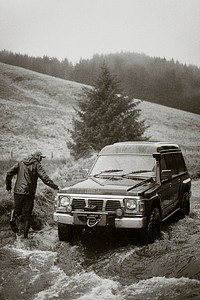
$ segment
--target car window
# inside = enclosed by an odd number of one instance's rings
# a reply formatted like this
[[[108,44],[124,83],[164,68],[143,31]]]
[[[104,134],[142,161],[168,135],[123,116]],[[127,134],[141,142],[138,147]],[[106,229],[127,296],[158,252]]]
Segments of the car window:
[[[167,170],[165,159],[162,155],[161,157],[161,171],[166,170]]]
[[[178,174],[178,171],[176,166],[176,162],[174,157],[173,154],[167,154],[166,153],[165,158],[167,169],[172,171],[172,175]]]
[[[178,154],[174,154],[175,159],[179,174],[180,173],[185,172],[186,170],[185,163],[183,157],[181,153],[176,153]]]
[[[153,172],[153,171],[155,163],[155,160],[152,155],[136,155],[118,154],[115,154],[111,155],[103,155],[99,156],[90,172],[92,176],[101,172],[105,172],[107,170],[120,170],[124,173],[139,172],[137,171],[148,170]]]

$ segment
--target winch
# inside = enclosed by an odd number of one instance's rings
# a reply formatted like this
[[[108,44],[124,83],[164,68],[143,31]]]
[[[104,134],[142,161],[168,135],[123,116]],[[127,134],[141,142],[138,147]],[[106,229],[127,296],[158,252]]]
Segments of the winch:
[[[99,218],[95,216],[89,216],[87,219],[87,226],[90,227],[94,227],[100,222],[100,218]]]

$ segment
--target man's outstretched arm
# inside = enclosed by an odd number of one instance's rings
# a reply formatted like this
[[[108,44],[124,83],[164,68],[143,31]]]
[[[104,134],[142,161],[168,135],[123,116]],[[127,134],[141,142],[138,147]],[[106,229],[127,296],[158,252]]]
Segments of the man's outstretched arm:
[[[6,189],[7,191],[11,191],[12,187],[12,180],[13,176],[17,174],[18,172],[18,170],[19,166],[17,162],[7,173],[6,178]]]
[[[52,181],[54,180],[51,180],[49,176],[48,176],[40,163],[38,164],[37,165],[37,170],[38,176],[43,182],[44,183],[50,187],[56,190],[59,190],[59,186]]]

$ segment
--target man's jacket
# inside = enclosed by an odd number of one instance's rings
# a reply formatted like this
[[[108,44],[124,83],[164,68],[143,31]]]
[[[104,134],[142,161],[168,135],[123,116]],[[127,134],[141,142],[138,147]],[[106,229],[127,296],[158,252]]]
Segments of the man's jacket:
[[[14,175],[18,175],[16,180],[14,189],[14,193],[19,194],[35,194],[37,186],[37,181],[39,177],[46,185],[47,185],[54,189],[58,189],[58,187],[49,177],[46,173],[38,159],[33,156],[29,158],[17,163],[7,172],[6,181],[6,188],[8,191],[11,190],[12,186],[12,179]]]

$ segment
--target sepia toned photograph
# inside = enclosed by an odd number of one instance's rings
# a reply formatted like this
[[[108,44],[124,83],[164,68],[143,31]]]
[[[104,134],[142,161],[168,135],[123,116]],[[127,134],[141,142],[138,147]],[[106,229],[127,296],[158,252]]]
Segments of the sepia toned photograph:
[[[0,0],[0,265],[0,300],[192,300],[200,300],[200,0]]]

